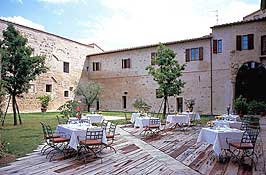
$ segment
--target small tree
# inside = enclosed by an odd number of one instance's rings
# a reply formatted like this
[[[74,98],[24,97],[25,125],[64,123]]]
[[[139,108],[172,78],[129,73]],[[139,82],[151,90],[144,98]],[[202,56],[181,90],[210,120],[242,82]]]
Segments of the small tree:
[[[139,111],[140,112],[148,112],[149,111],[151,107],[142,99],[140,98],[141,99],[136,99],[133,104],[133,107]]]
[[[176,55],[173,51],[162,44],[160,44],[157,50],[157,54],[154,62],[156,66],[148,66],[146,69],[148,70],[149,74],[153,76],[154,79],[159,85],[158,93],[163,96],[163,115],[165,118],[166,112],[166,110],[168,102],[168,97],[171,96],[178,95],[182,92],[181,91],[184,86],[185,82],[180,79],[178,79],[182,76],[182,72],[185,68],[185,65],[180,65],[176,59]]]
[[[19,117],[19,123],[22,124],[22,122],[19,114],[19,110],[16,99],[16,96],[20,95],[25,92],[29,89],[29,82],[36,79],[35,78],[39,75],[46,72],[48,68],[45,65],[45,57],[41,56],[31,56],[33,51],[31,47],[27,46],[27,39],[22,36],[14,27],[13,25],[8,25],[7,29],[3,33],[3,39],[0,43],[0,49],[2,57],[2,63],[1,76],[3,83],[4,87],[12,100],[12,104],[14,120],[14,125],[17,125],[17,112]],[[4,123],[2,121],[2,126]]]
[[[63,116],[67,118],[72,117],[76,117],[77,113],[81,111],[78,111],[76,110],[79,105],[80,104],[76,101],[72,100],[65,102],[65,104],[64,104],[57,109],[60,111],[60,114],[65,115]]]
[[[75,92],[77,96],[78,95],[79,95],[83,97],[83,100],[87,106],[87,109],[89,113],[90,111],[90,107],[93,102],[99,98],[99,95],[101,91],[102,90],[100,85],[98,83],[94,82],[89,82],[86,84],[79,84]]]

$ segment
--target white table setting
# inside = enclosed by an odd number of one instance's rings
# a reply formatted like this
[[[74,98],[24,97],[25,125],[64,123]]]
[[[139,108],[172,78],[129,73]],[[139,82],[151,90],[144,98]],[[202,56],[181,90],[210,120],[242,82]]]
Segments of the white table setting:
[[[242,122],[236,121],[222,120],[216,120],[212,121],[214,125],[214,126],[219,127],[228,127],[232,128],[239,129],[241,128]]]
[[[167,116],[166,122],[168,123],[175,124],[188,124],[189,126],[190,122],[190,117],[188,115],[184,114],[179,114],[175,115],[167,115]]]
[[[93,124],[94,123],[101,123],[104,119],[102,115],[100,114],[86,114],[86,118],[87,116],[89,118],[91,123]]]
[[[229,149],[229,146],[226,141],[227,137],[228,139],[232,139],[235,141],[240,141],[244,132],[238,129],[231,128],[227,127],[221,127],[217,126],[219,127],[206,128],[202,128],[198,137],[197,142],[207,142],[208,144],[212,144],[213,146],[214,153],[218,156],[220,156],[222,152],[222,150],[227,149]]]
[[[88,127],[90,129],[88,130],[98,131],[102,130],[102,128],[94,126],[89,125],[85,123],[82,123],[78,124],[68,124],[58,125],[56,129],[56,132],[60,133],[64,133],[65,135],[69,135],[70,137],[69,147],[74,148],[72,149],[78,150],[79,141],[85,139],[87,130]],[[102,141],[103,143],[107,144],[107,141],[106,134],[107,133],[103,132],[103,136]]]
[[[222,114],[224,115],[221,115],[224,120],[236,121],[240,120],[240,119],[239,115],[229,114],[230,115],[226,114]]]
[[[191,121],[200,120],[200,114],[199,113],[191,112],[182,112],[182,114],[187,115],[188,115]]]
[[[149,120],[152,119],[156,119],[161,120],[159,118],[151,117],[138,117],[135,119],[134,128],[139,127],[141,129],[142,129],[147,126],[149,125]]]

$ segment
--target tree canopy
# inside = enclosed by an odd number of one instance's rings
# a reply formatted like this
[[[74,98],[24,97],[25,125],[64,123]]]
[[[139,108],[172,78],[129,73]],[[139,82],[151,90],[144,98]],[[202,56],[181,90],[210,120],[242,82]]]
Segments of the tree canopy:
[[[17,96],[25,92],[29,89],[29,82],[35,80],[36,77],[42,73],[44,73],[49,69],[45,65],[45,56],[32,56],[33,50],[27,43],[27,39],[22,36],[14,27],[11,23],[7,28],[7,29],[3,31],[3,40],[0,41],[0,52],[2,56],[2,65],[1,76],[3,83],[4,88],[5,88],[7,93],[12,97],[12,104],[14,119],[14,125],[17,125],[17,111],[19,115],[19,111],[18,106],[16,100],[16,96]],[[21,118],[20,121],[21,125]]]
[[[102,90],[100,85],[98,83],[94,82],[89,82],[85,84],[79,84],[75,92],[77,96],[78,95],[83,97],[83,100],[88,107],[88,112],[90,111],[90,107],[93,102],[99,98],[99,95],[101,91]]]
[[[183,88],[185,84],[186,83],[179,78],[182,76],[182,72],[185,68],[185,64],[179,64],[176,58],[176,55],[173,50],[172,50],[168,48],[162,44],[161,43],[157,49],[157,50],[154,62],[155,66],[150,65],[145,69],[147,69],[149,74],[153,76],[154,80],[158,83],[159,87],[157,92],[164,98],[164,107],[163,112],[164,116],[166,115],[167,101],[169,96],[173,96],[178,95],[182,92],[182,88]]]

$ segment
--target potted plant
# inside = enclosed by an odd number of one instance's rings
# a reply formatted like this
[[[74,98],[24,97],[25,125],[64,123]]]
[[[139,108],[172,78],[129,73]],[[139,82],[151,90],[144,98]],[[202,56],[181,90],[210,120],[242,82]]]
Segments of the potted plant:
[[[51,100],[51,96],[49,95],[42,95],[44,96],[40,96],[36,98],[39,99],[41,103],[41,110],[42,112],[46,112],[47,110],[47,106],[48,108],[49,103]]]
[[[189,112],[192,112],[193,110],[193,108],[195,104],[195,99],[187,99],[185,100],[185,104],[187,108],[188,110],[189,108]]]
[[[236,112],[241,118],[242,116],[243,118],[244,114],[246,114],[248,110],[248,106],[247,99],[243,97],[242,96],[241,94],[239,97],[235,99],[233,105]]]

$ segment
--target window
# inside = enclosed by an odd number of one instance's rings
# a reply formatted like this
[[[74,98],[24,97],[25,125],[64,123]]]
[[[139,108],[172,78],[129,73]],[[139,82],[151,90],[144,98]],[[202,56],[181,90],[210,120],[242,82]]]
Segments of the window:
[[[203,47],[198,47],[200,48],[196,48],[186,49],[186,57],[185,55],[186,59],[186,62],[192,61],[203,60]]]
[[[249,34],[247,35],[237,35],[236,40],[236,50],[240,51],[243,50],[250,50],[254,49],[254,34]]]
[[[183,112],[183,98],[182,97],[178,97],[176,98],[176,102],[177,108],[176,106],[177,112]]]
[[[128,68],[130,68],[130,59],[129,58],[127,59],[122,59],[122,67],[123,69]]]
[[[213,40],[213,52],[214,54],[221,53],[222,53],[222,40],[221,39],[219,40]]]
[[[156,98],[162,98],[163,96],[162,91],[161,93],[160,89],[156,89]]]
[[[63,72],[68,73],[69,73],[69,62],[63,62]]]
[[[52,92],[52,85],[50,84],[46,84],[46,92]]]
[[[262,36],[261,37],[261,55],[266,55],[266,35]]]
[[[218,53],[222,53],[222,40],[218,40]]]
[[[156,61],[157,53],[156,52],[152,52],[151,55],[151,65],[155,65]]]
[[[100,62],[93,62],[93,71],[100,71]]]
[[[64,91],[64,97],[69,97],[69,91]]]
[[[126,100],[126,96],[122,96],[123,109],[126,109],[127,108],[127,104],[126,106],[127,103]]]
[[[249,36],[245,35],[243,36],[242,37],[242,50],[247,50],[248,48],[248,37]]]

